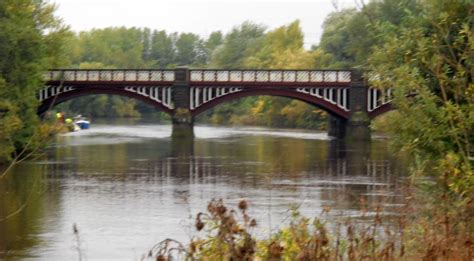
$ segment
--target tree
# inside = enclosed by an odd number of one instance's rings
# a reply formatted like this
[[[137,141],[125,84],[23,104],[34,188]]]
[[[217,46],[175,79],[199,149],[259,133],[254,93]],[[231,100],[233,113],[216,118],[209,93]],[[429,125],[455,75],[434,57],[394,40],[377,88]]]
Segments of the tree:
[[[175,57],[176,53],[175,49],[174,42],[175,35],[169,35],[164,31],[154,31],[152,37],[151,49],[151,53],[150,57],[153,63],[159,68],[166,68],[175,63]]]
[[[73,61],[75,64],[79,64],[83,62],[99,62],[107,66],[111,66],[119,68],[141,68],[146,65],[143,59],[143,54],[145,53],[144,46],[143,30],[136,28],[128,28],[122,27],[116,28],[112,28],[96,29],[86,32],[79,33],[77,41],[79,42],[81,53],[77,60]]]
[[[206,60],[205,56],[206,54],[203,41],[200,39],[198,35],[191,33],[183,33],[179,35],[179,36],[176,42],[176,65],[182,65],[187,66],[195,64],[204,63]]]
[[[283,26],[267,33],[264,38],[262,48],[255,54],[246,59],[246,67],[270,69],[274,68],[285,69],[295,69],[310,68],[313,64],[313,60],[311,56],[311,53],[306,51],[303,46],[304,40],[304,36],[298,20],[286,26]]]
[[[313,49],[319,49],[329,55],[329,60],[323,59],[323,67],[339,69],[355,68],[364,69],[367,64],[367,60],[373,50],[382,40],[379,36],[383,34],[378,26],[381,23],[389,23],[395,26],[399,25],[407,11],[416,12],[416,1],[408,0],[385,0],[381,1],[373,1],[363,6],[360,10],[354,9],[344,9],[340,11],[332,13],[325,19],[323,26],[324,31],[319,46]]]
[[[244,22],[243,24],[235,28],[222,39],[220,32],[214,33],[208,38],[207,46],[213,48],[212,54],[208,66],[213,68],[226,69],[232,69],[245,68],[245,60],[250,56],[256,53],[259,49],[263,40],[265,29],[264,27],[248,22]],[[203,121],[209,121],[213,123],[231,123],[238,124],[244,121],[234,115],[247,115],[247,111],[250,106],[256,99],[254,96],[237,101],[232,101],[221,105],[208,111],[199,118]],[[252,120],[245,119],[245,122],[250,123]]]
[[[142,29],[136,28],[114,27],[100,29],[94,29],[90,31],[82,32],[68,40],[69,51],[69,56],[75,68],[88,69],[129,68],[136,68],[157,67],[158,59],[155,60],[156,52],[156,38],[157,32],[151,33],[151,30],[147,28]],[[138,108],[137,101],[123,97],[114,97],[103,95],[95,95],[78,98],[60,105],[58,108],[71,114],[81,114],[93,117],[136,117],[140,115],[138,109],[149,110],[149,107],[142,106]]]
[[[413,13],[407,9],[399,27],[388,21],[380,24],[379,30],[383,33],[383,44],[376,48],[370,59],[371,68],[379,80],[373,82],[382,88],[394,87],[394,101],[399,113],[393,117],[391,126],[397,147],[409,152],[416,158],[415,167],[422,173],[437,174],[441,179],[443,187],[445,186],[460,199],[466,200],[474,194],[474,176],[472,168],[472,158],[474,139],[474,91],[473,78],[474,48],[473,18],[474,10],[469,1],[443,0],[425,0],[419,2],[419,12]]]
[[[253,68],[272,69],[304,69],[311,68],[314,63],[314,58],[313,53],[304,49],[304,36],[298,20],[297,20],[288,25],[280,27],[272,31],[268,32],[265,36],[262,47],[257,53],[246,60],[247,67]],[[258,98],[252,110],[254,116],[261,118],[257,121],[267,126],[284,127],[320,127],[321,121],[325,122],[325,117],[321,117],[322,114],[312,106],[299,101],[278,97],[270,97],[264,96]],[[312,120],[307,122],[304,120]],[[313,115],[314,117],[308,116]]]
[[[62,25],[61,21],[52,14],[56,7],[40,0],[2,0],[0,4],[0,139],[0,156],[4,159],[10,159],[11,155],[24,149],[33,149],[43,138],[39,130],[44,129],[39,127],[40,123],[36,113],[38,102],[36,96],[37,92],[42,86],[42,73],[49,68],[58,66],[62,64],[63,50],[62,46],[63,40],[69,33],[68,28]]]
[[[208,59],[205,64],[209,63],[211,57],[213,53],[219,46],[223,44],[223,36],[221,32],[219,31],[215,31],[217,32],[212,32],[209,36],[204,45],[207,51],[208,55]]]
[[[248,22],[245,22],[238,27],[232,29],[230,33],[225,36],[223,44],[216,49],[211,59],[211,66],[215,68],[232,69],[244,68],[246,59],[258,51],[262,44],[264,37],[265,27]]]
[[[212,60],[227,68],[253,68],[270,69],[274,68],[293,69],[311,68],[315,62],[314,52],[306,51],[303,46],[304,36],[298,20],[288,25],[280,27],[265,34],[258,34],[258,27],[252,24],[244,23],[240,28],[236,28],[226,36],[222,45],[216,49]],[[221,105],[207,113],[207,117],[214,123],[247,124],[274,127],[293,127],[316,128],[322,127],[321,121],[325,122],[325,115],[312,106],[299,101],[278,97],[260,96],[262,97],[251,97]],[[239,42],[244,44],[238,46]]]

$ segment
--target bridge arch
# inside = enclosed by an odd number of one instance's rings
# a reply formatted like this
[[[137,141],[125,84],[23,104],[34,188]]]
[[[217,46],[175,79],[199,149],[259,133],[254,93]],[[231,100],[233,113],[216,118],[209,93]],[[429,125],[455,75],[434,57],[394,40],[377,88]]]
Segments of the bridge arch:
[[[394,109],[393,102],[393,97],[391,89],[387,89],[367,88],[367,113],[370,119],[374,119],[380,115],[385,113]]]
[[[195,117],[204,112],[216,106],[224,103],[230,101],[246,97],[257,96],[273,96],[294,99],[305,102],[309,104],[319,108],[323,110],[332,116],[338,118],[345,120],[349,119],[350,116],[350,112],[341,108],[336,104],[321,98],[310,95],[290,89],[253,89],[249,88],[251,89],[246,89],[221,96],[206,102],[202,104],[198,107],[191,110],[191,114]]]
[[[368,114],[371,120],[383,114],[393,110],[395,109],[391,102],[384,104],[377,108],[369,112]]]
[[[60,91],[55,94],[42,99],[42,95],[40,93],[40,105],[37,111],[39,115],[41,115],[51,108],[57,105],[70,100],[84,96],[100,94],[115,95],[126,97],[134,99],[139,100],[156,108],[168,114],[168,115],[172,115],[173,110],[170,104],[164,103],[155,99],[151,98],[150,95],[144,95],[144,93],[137,91],[131,91],[129,89],[101,86],[93,87],[77,88],[71,88],[65,87]],[[40,91],[52,93],[48,90],[48,86],[44,89]]]

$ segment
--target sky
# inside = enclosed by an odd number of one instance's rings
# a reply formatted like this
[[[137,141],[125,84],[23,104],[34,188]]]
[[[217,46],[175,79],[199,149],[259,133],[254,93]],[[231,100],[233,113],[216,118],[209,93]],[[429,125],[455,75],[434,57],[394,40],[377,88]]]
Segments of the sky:
[[[288,24],[299,18],[305,37],[305,46],[308,47],[319,42],[322,32],[322,25],[326,16],[338,8],[354,7],[357,0],[226,0],[97,0],[49,0],[58,6],[57,15],[75,31],[80,31],[113,26],[144,27],[172,32],[191,32],[206,37],[212,32],[219,30],[225,33],[245,21],[250,21],[267,26],[269,30]]]

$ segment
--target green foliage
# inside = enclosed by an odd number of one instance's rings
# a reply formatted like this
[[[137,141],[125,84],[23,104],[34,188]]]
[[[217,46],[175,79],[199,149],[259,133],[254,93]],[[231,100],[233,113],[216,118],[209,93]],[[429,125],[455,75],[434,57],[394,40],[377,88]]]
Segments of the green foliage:
[[[23,126],[22,122],[18,115],[17,111],[14,105],[10,102],[5,100],[0,100],[0,118],[1,116],[0,125],[0,149],[0,163],[5,160],[9,160],[15,151],[14,143],[13,138],[15,136],[16,132],[21,130]],[[4,88],[5,84],[4,81],[0,81],[0,89]]]
[[[116,28],[94,29],[88,32],[81,32],[75,39],[79,48],[73,57],[72,63],[76,65],[85,62],[97,62],[122,68],[138,68],[144,65],[142,58],[143,46],[141,43],[141,35],[142,33],[140,29],[119,27],[121,28]]]
[[[166,68],[174,63],[175,55],[175,51],[173,41],[174,43],[174,37],[167,35],[166,31],[154,31],[152,35],[150,55],[149,59],[152,63],[152,64],[159,68]]]
[[[179,36],[176,42],[176,64],[179,65],[186,66],[196,64],[203,64],[206,60],[206,53],[203,41],[198,37],[200,36],[190,33],[183,33],[179,35]]]
[[[261,48],[264,38],[265,27],[248,22],[246,22],[238,27],[234,28],[230,33],[225,36],[223,44],[216,49],[212,56],[210,66],[215,68],[228,69],[237,69],[246,68],[246,59],[257,52]]]
[[[373,83],[381,87],[395,87],[395,103],[399,112],[391,122],[396,147],[412,154],[417,159],[415,167],[421,173],[432,173],[439,177],[443,187],[448,187],[451,192],[463,199],[473,195],[474,183],[474,176],[472,168],[472,146],[474,139],[474,86],[472,82],[473,76],[474,49],[472,28],[474,23],[472,5],[467,2],[433,0],[419,2],[420,15],[407,12],[398,28],[388,21],[379,25],[379,30],[387,32],[383,36],[384,43],[376,48],[370,60],[372,69],[380,78]]]
[[[324,30],[319,46],[313,48],[326,54],[325,59],[321,61],[322,67],[339,69],[356,67],[362,69],[366,68],[368,59],[372,52],[374,47],[383,42],[383,36],[386,32],[380,29],[379,24],[388,22],[394,27],[398,26],[401,22],[406,12],[418,12],[416,1],[408,0],[385,0],[381,1],[373,1],[363,6],[360,10],[352,9],[346,9],[330,14],[326,19],[323,26]]]
[[[289,25],[280,27],[264,34],[264,28],[247,22],[226,35],[222,44],[214,53],[211,60],[211,65],[220,68],[247,68],[270,69],[274,68],[285,69],[306,69],[314,66],[316,57],[314,52],[305,50],[303,46],[304,37],[299,22],[295,21]],[[323,128],[326,121],[326,115],[312,106],[302,102],[286,98],[262,96],[245,98],[241,100],[228,102],[217,107],[200,117],[199,121],[221,124],[256,125],[274,127]]]
[[[216,32],[211,33],[204,45],[205,46],[205,50],[207,53],[207,59],[205,63],[206,65],[210,63],[210,59],[214,51],[222,44],[223,44],[223,36],[221,32],[220,31],[216,31]]]
[[[177,34],[143,28],[110,27],[112,28],[96,29],[69,36],[65,45],[69,51],[68,58],[71,62],[70,67],[88,69],[121,68],[173,68],[180,65],[203,67],[209,62],[211,53],[222,42],[222,35],[218,32],[213,33],[207,41],[201,39],[198,35],[190,33]],[[140,102],[122,97],[94,96],[83,97],[69,101],[58,108],[71,114],[81,114],[93,117],[138,117],[142,114],[157,114],[155,109]]]
[[[61,60],[64,56],[62,45],[63,39],[70,33],[53,14],[55,7],[42,1],[24,0],[5,0],[0,2],[0,124],[1,128],[0,133],[0,157],[9,159],[11,153],[18,152],[26,147],[32,148],[37,147],[41,140],[39,135],[35,135],[39,128],[39,122],[36,112],[38,104],[36,93],[42,85],[42,73],[49,68],[63,65]],[[38,138],[31,141],[31,137]]]
[[[303,49],[304,36],[300,26],[299,21],[295,21],[287,26],[283,26],[265,34],[262,46],[258,51],[258,52],[247,58],[244,66],[248,68],[269,69],[296,69],[309,68],[314,64],[310,53]]]
[[[352,21],[358,13],[355,9],[342,10],[343,11],[330,14],[326,19],[323,26],[324,30],[319,47],[327,53],[331,55],[331,62],[327,65],[334,68],[349,68],[353,66],[355,62],[355,57],[350,51],[350,46],[354,44],[354,41],[352,33],[348,27],[352,25]],[[365,28],[364,24],[363,28]]]

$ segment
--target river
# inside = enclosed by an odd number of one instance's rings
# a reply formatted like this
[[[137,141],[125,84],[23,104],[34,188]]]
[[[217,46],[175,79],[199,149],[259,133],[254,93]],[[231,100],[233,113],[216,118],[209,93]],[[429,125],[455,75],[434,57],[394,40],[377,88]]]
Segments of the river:
[[[264,235],[289,221],[291,207],[298,206],[301,213],[309,217],[319,216],[324,207],[332,208],[328,218],[361,217],[361,204],[380,205],[385,215],[395,214],[401,200],[400,183],[405,177],[400,163],[389,150],[387,139],[375,137],[370,144],[348,145],[331,139],[323,132],[241,127],[236,128],[196,126],[194,143],[171,141],[171,126],[142,123],[129,124],[94,124],[90,130],[66,134],[58,137],[42,157],[17,165],[8,178],[0,183],[0,219],[21,208],[19,213],[0,223],[0,259],[11,260],[78,260],[78,241],[84,260],[139,260],[155,243],[170,237],[187,243],[196,232],[193,226],[196,213],[206,210],[207,202],[214,198],[221,198],[232,208],[242,199],[249,200],[249,214],[259,222],[255,233]],[[75,223],[79,231],[79,239],[72,232]]]

